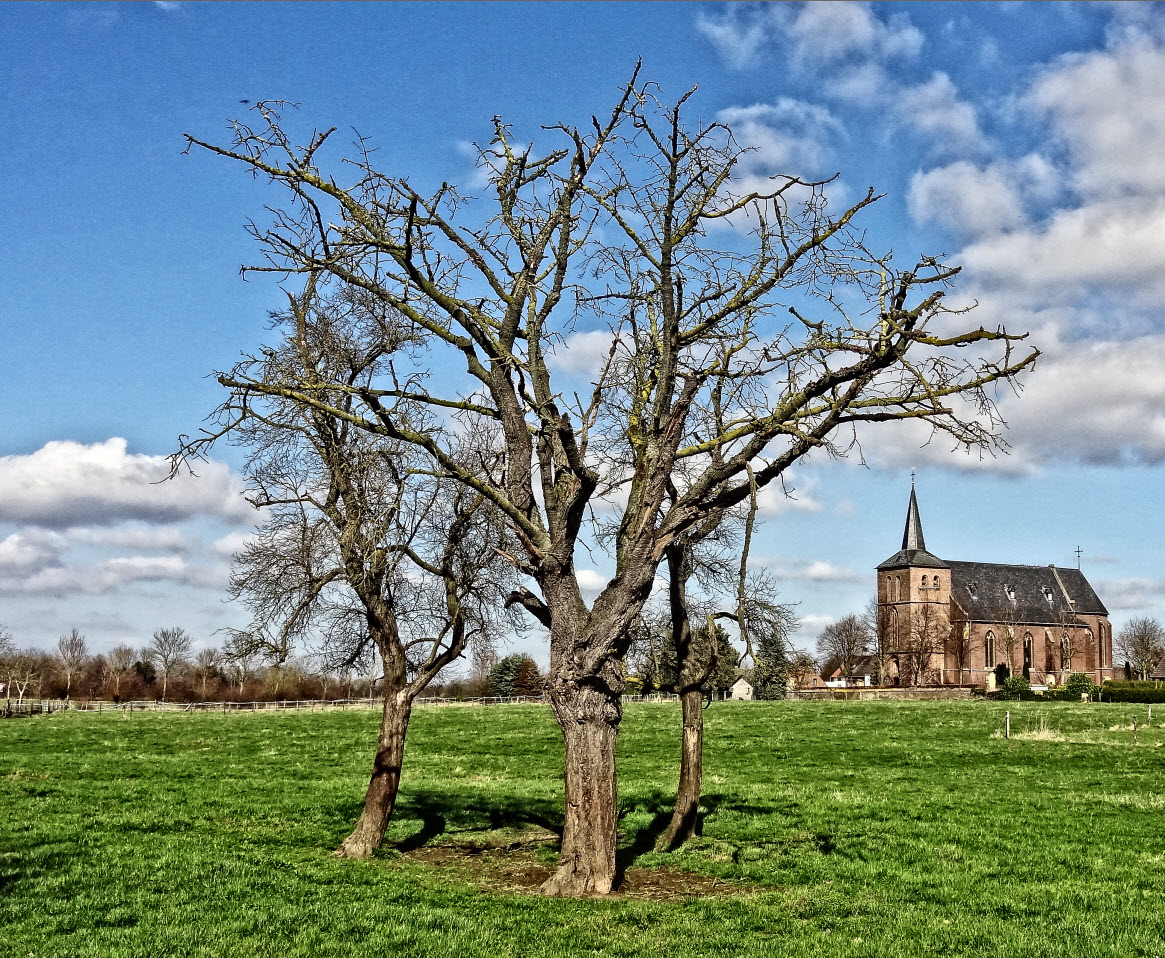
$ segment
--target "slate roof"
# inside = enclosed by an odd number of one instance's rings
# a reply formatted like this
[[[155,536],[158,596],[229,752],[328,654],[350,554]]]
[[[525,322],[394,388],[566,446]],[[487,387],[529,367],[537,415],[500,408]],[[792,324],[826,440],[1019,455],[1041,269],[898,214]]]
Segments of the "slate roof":
[[[854,666],[852,672],[852,678],[861,678],[874,675],[877,657],[874,655],[863,655],[854,657]],[[843,676],[843,670],[840,664],[831,672],[830,681]]]
[[[952,561],[947,564],[951,571],[951,595],[972,621],[997,621],[1003,618],[1019,623],[1045,625],[1064,624],[1074,614],[1108,615],[1107,610],[1080,570],[1041,566]]]

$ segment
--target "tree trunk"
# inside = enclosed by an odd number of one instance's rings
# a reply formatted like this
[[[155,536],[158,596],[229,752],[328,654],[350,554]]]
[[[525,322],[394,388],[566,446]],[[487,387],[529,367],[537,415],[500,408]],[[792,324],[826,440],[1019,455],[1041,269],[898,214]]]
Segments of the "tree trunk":
[[[680,697],[682,712],[681,761],[676,803],[670,824],[657,841],[655,850],[660,852],[673,850],[695,835],[702,783],[703,701],[702,693],[698,688],[683,692]]]
[[[340,856],[354,858],[369,858],[382,844],[385,831],[392,815],[399,786],[407,729],[411,713],[412,699],[400,693],[386,694],[371,779],[366,793],[363,811],[353,831],[343,842],[337,852]]]
[[[558,869],[542,884],[541,893],[553,896],[605,895],[611,891],[616,878],[617,784],[615,757],[616,743],[621,713],[620,693],[591,687],[575,687],[552,695],[556,716],[562,729],[565,745],[565,821]]]

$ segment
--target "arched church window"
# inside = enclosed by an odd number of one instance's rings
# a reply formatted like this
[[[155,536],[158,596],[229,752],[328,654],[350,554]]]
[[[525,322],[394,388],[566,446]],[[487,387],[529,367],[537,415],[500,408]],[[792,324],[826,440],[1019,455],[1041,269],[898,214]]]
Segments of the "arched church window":
[[[985,645],[985,664],[986,668],[990,669],[994,668],[996,657],[996,638],[994,632],[990,630],[986,633],[984,645]]]
[[[940,582],[939,578],[936,574],[933,578],[933,588],[937,590],[940,586]]]
[[[925,591],[928,587],[928,577],[925,575],[923,575],[921,581],[921,589]]]
[[[1061,670],[1068,670],[1070,667],[1070,645],[1068,633],[1064,632],[1061,637],[1060,642],[1060,654]]]

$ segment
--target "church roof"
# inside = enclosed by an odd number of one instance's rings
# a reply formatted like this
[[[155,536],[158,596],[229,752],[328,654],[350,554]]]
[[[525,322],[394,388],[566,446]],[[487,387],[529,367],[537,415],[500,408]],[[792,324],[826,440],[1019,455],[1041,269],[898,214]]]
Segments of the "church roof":
[[[1108,615],[1107,610],[1080,570],[1041,566],[1017,565],[977,562],[952,561],[947,564],[951,570],[951,596],[972,621],[1013,621],[1017,623],[1049,625],[1065,624],[1075,614]]]
[[[948,564],[926,550],[924,538],[913,480],[901,550],[893,556],[878,565],[879,570],[909,567],[922,567],[947,568]]]

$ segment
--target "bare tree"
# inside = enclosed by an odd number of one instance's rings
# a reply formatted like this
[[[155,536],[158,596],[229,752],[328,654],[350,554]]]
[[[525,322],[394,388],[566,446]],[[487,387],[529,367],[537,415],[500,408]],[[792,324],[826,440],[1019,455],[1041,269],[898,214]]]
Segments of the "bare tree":
[[[365,295],[407,319],[419,352],[371,387],[290,375],[275,383],[245,367],[219,377],[244,417],[256,395],[290,397],[327,411],[338,387],[354,398],[341,417],[360,430],[403,443],[500,510],[522,546],[511,558],[527,582],[512,598],[551,631],[549,694],[565,743],[565,823],[559,866],[543,887],[545,894],[607,893],[614,882],[617,809],[615,754],[626,655],[632,630],[671,542],[712,515],[736,506],[812,451],[840,455],[854,446],[856,425],[896,419],[920,419],[966,447],[996,445],[998,417],[985,387],[1010,380],[1033,363],[1037,353],[1011,354],[1018,336],[961,322],[943,303],[944,289],[959,271],[928,255],[903,268],[869,248],[856,220],[878,198],[872,191],[841,211],[830,209],[827,184],[779,177],[763,192],[737,191],[733,176],[743,151],[720,123],[690,128],[683,117],[689,96],[665,106],[635,72],[608,116],[582,129],[559,123],[546,131],[562,143],[539,155],[497,119],[492,141],[478,150],[493,200],[486,216],[447,183],[430,196],[378,170],[362,140],[343,174],[323,170],[331,131],[300,138],[285,131],[276,104],[257,104],[255,125],[236,123],[234,143],[224,148],[190,137],[189,143],[234,160],[289,191],[270,228],[254,228],[266,258],[257,269],[308,274]],[[593,499],[616,491],[621,505],[612,544],[616,572],[592,604],[585,603],[574,560]],[[578,323],[610,326],[610,357],[581,398],[552,371],[551,356]],[[468,462],[458,455],[451,419],[496,433],[502,455],[497,463]],[[435,414],[422,425],[397,411],[406,402]],[[210,436],[184,447],[186,456],[204,452]]]
[[[326,298],[316,276],[309,277],[300,296],[290,295],[288,309],[272,317],[281,341],[259,359],[247,358],[239,367],[269,383],[314,382],[310,402],[299,396],[267,395],[246,400],[245,411],[231,395],[218,414],[232,429],[232,439],[251,449],[246,468],[250,501],[265,511],[266,521],[236,557],[230,593],[251,608],[252,625],[231,633],[231,655],[249,651],[269,662],[269,695],[278,695],[288,657],[296,646],[311,647],[331,669],[359,669],[365,676],[370,697],[377,682],[385,705],[362,816],[340,849],[343,854],[363,858],[379,847],[395,804],[412,706],[417,696],[472,644],[492,642],[514,573],[503,557],[517,551],[495,506],[480,492],[442,475],[411,444],[355,427],[350,415],[368,389],[413,347],[411,326],[399,313],[357,289],[342,287]],[[461,455],[488,469],[499,461],[491,431],[471,427],[464,436]],[[402,396],[390,413],[394,422],[422,430],[429,411]]]
[[[868,601],[862,613],[862,617],[872,637],[873,670],[875,683],[879,686],[887,685],[893,651],[898,641],[896,628],[900,613],[895,607],[880,604],[875,594]]]
[[[187,666],[192,647],[192,638],[182,627],[161,628],[154,632],[150,643],[143,652],[162,680],[162,701],[166,700],[169,679]]]
[[[900,674],[906,679],[905,684],[917,686],[936,683],[938,678],[933,668],[933,660],[936,654],[940,654],[947,644],[950,631],[950,625],[947,613],[937,605],[926,603],[914,607],[912,611],[904,615],[902,642],[898,649]]]
[[[60,636],[57,643],[59,669],[66,682],[66,699],[70,698],[73,681],[84,669],[88,662],[89,656],[86,638],[74,627],[69,634]]]
[[[818,635],[816,646],[819,656],[837,661],[847,683],[852,681],[858,658],[869,654],[871,646],[871,634],[865,620],[857,615],[851,614],[829,625]]]
[[[789,659],[788,671],[790,680],[794,688],[800,688],[817,673],[817,664],[815,660],[806,650],[794,650]]]
[[[229,638],[224,645],[223,656],[228,680],[237,687],[237,692],[241,696],[247,683],[256,673],[262,659],[254,643],[250,641],[246,635],[237,635]]]
[[[1136,617],[1129,620],[1121,629],[1114,644],[1117,655],[1125,659],[1132,671],[1146,681],[1157,666],[1165,660],[1165,630],[1158,621],[1150,617]]]
[[[119,702],[121,695],[121,686],[126,675],[133,670],[137,655],[132,647],[125,643],[115,646],[106,657],[106,674],[105,679],[107,687],[112,682],[114,700]]]
[[[221,653],[219,649],[212,647],[206,647],[198,651],[195,658],[194,667],[195,673],[200,680],[201,692],[201,697],[205,702],[207,693],[207,684],[219,673],[221,666]]]
[[[749,573],[752,536],[758,508],[754,487],[743,519],[729,511],[718,512],[676,538],[665,552],[668,586],[665,609],[652,621],[643,616],[642,632],[646,646],[649,674],[656,689],[677,693],[681,704],[681,739],[679,780],[672,820],[656,841],[656,851],[674,850],[695,833],[702,784],[703,710],[718,685],[722,687],[734,681],[739,664],[748,657],[757,665],[757,646],[768,652],[778,645],[782,650],[793,619],[791,606],[777,602],[777,592],[770,578]],[[731,620],[736,626],[745,651],[738,654],[718,620]],[[698,586],[699,596],[692,596],[691,584]]]
[[[953,611],[949,616],[949,629],[946,637],[944,651],[954,660],[958,675],[959,686],[964,684],[964,672],[970,670],[973,653],[977,643],[969,620],[960,607],[954,606]]]
[[[0,662],[4,667],[4,671],[7,701],[7,708],[11,710],[11,701],[13,690],[16,694],[17,706],[21,705],[26,695],[32,689],[37,689],[42,678],[41,657],[31,649],[14,649]]]
[[[11,675],[17,650],[11,635],[4,626],[0,626],[0,681],[3,685],[3,691],[6,697],[6,710],[10,711],[11,705],[12,682]]]

